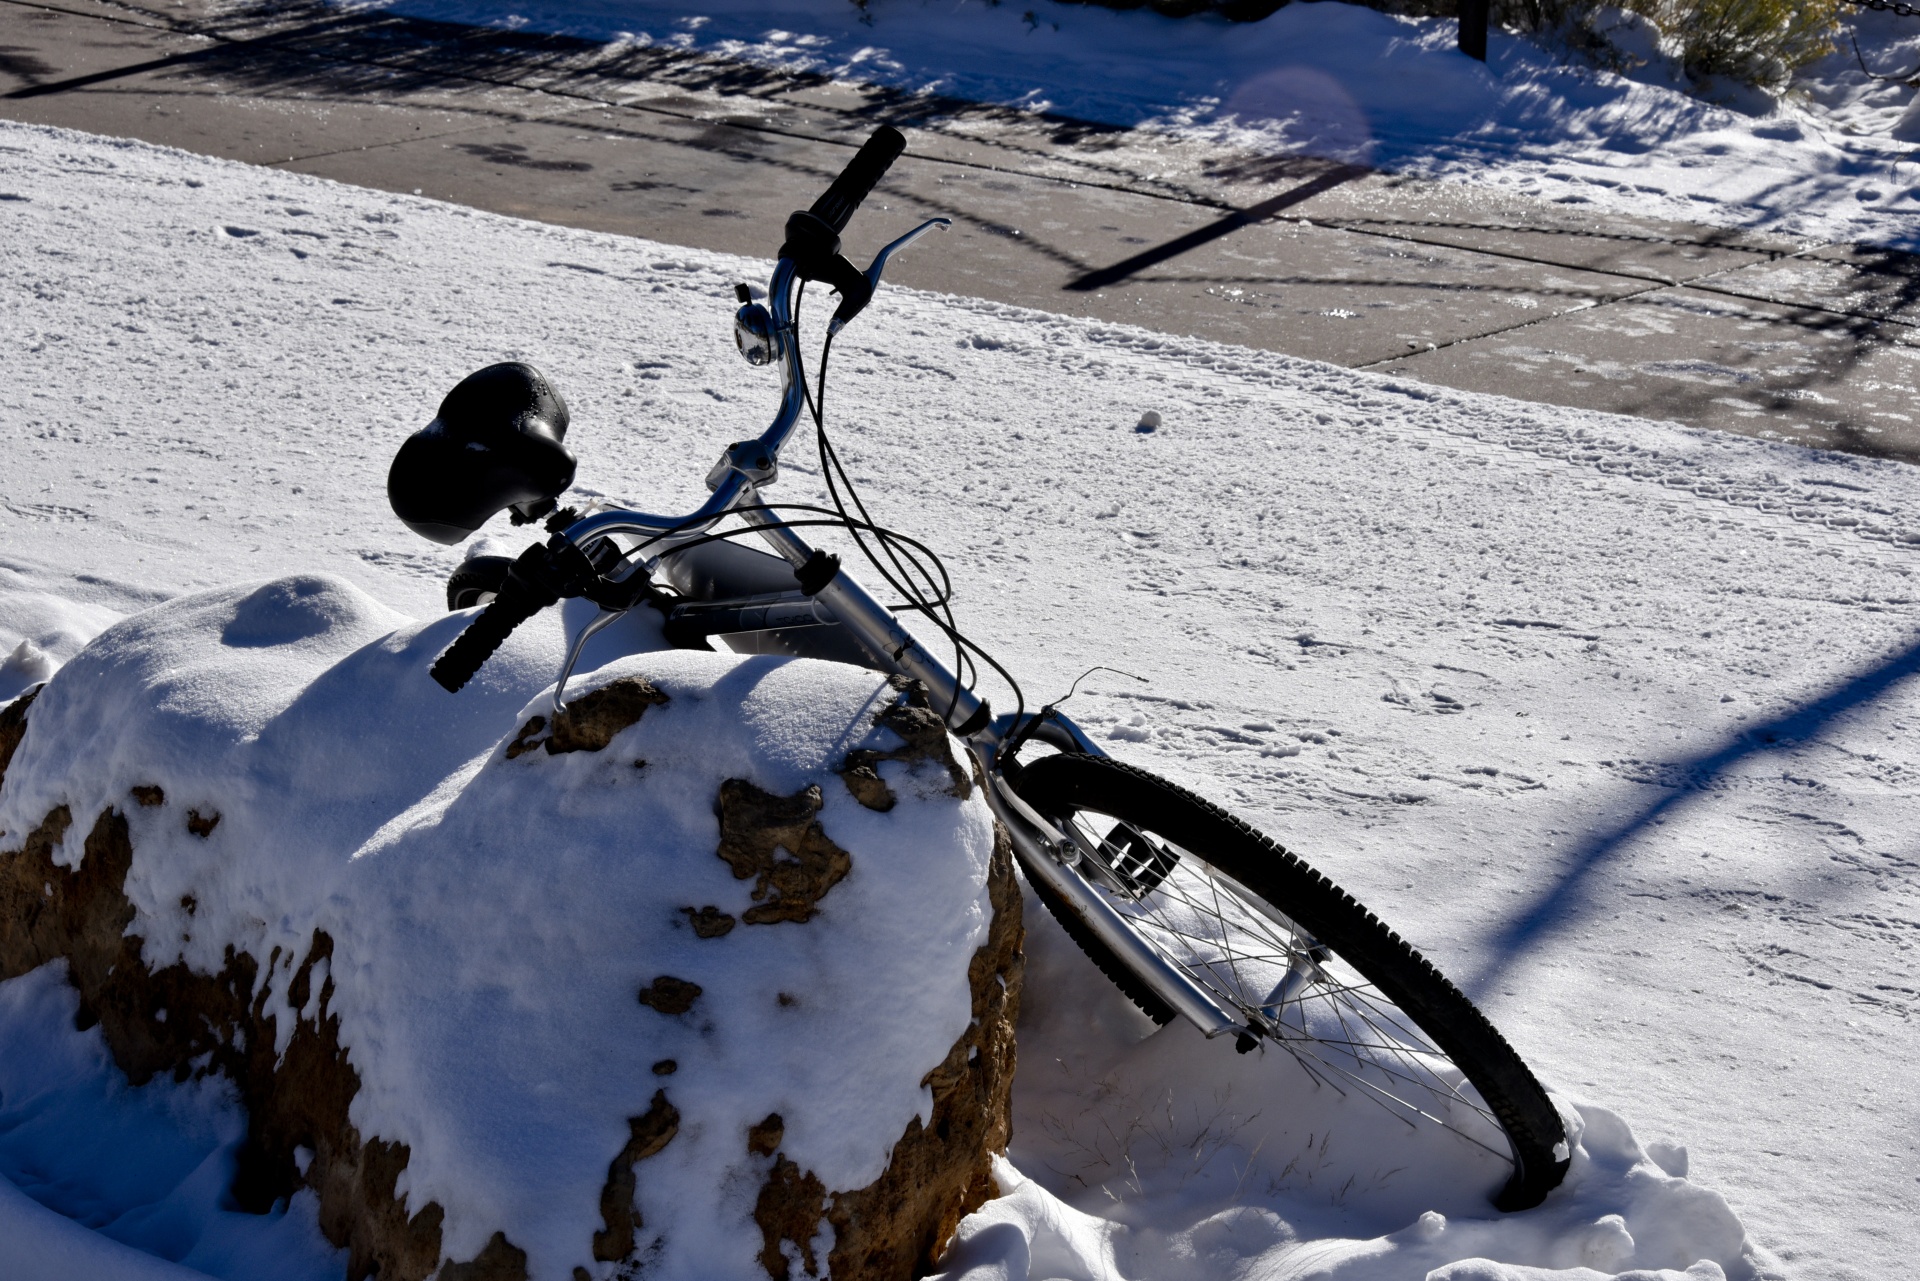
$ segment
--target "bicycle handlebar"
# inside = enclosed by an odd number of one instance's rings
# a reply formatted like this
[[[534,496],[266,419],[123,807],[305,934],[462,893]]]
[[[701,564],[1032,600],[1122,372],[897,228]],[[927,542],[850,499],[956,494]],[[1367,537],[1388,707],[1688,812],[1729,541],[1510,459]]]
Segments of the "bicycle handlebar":
[[[461,690],[522,622],[562,598],[585,595],[601,602],[594,585],[606,585],[581,547],[616,533],[642,534],[663,554],[697,537],[736,505],[755,479],[733,468],[713,481],[714,493],[695,515],[675,520],[615,509],[575,520],[546,544],[529,547],[515,562],[496,597],[432,664],[431,677],[451,693]],[[838,236],[907,145],[899,130],[884,124],[873,133],[808,211],[793,214],[769,290],[776,345],[790,372],[780,414],[759,442],[765,452],[776,453],[803,408],[803,380],[796,376],[798,355],[789,293],[795,280],[820,279],[833,286],[843,297],[832,327],[836,331],[870,299],[874,283],[838,253]],[[883,249],[872,278],[887,256],[928,228],[924,226]]]
[[[793,336],[792,287],[799,279],[824,277],[823,259],[837,256],[837,235],[893,162],[904,152],[905,140],[898,130],[884,125],[875,132],[810,209],[795,213],[787,225],[788,237],[768,287],[769,326],[778,356],[788,373],[779,414],[758,440],[764,452],[776,455],[804,411],[803,381],[798,364],[799,350]],[[667,554],[679,544],[700,537],[740,501],[747,481],[739,472],[730,471],[721,477],[710,498],[695,513],[674,517],[621,509],[604,510],[580,519],[565,528],[563,538],[577,547],[614,534],[644,537],[653,549],[649,560]],[[846,286],[842,308],[864,301],[871,293],[871,283],[849,263],[833,284]],[[882,250],[879,263],[914,237],[911,233]]]
[[[905,150],[906,140],[898,130],[888,125],[881,125],[866,142],[830,186],[812,205],[809,212],[829,225],[836,234],[844,232],[853,214],[869,195],[893,163]]]
[[[512,579],[479,616],[432,665],[430,675],[450,693],[458,693],[505,641],[514,629],[544,607],[540,602],[518,593],[511,593]]]
[[[809,210],[794,212],[787,220],[779,257],[791,260],[800,281],[821,281],[842,298],[830,326],[830,334],[852,320],[869,303],[874,283],[841,253],[840,237],[853,214],[905,148],[905,139],[897,129],[884,125],[877,129]]]
[[[532,544],[515,560],[493,601],[484,610],[433,663],[430,674],[449,693],[458,693],[519,625],[562,598],[581,594],[596,575],[586,557],[562,538],[548,544]]]

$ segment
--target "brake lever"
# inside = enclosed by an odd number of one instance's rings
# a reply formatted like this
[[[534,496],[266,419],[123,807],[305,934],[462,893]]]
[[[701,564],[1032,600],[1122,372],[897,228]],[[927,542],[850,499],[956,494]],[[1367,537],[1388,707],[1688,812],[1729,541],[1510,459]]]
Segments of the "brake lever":
[[[892,255],[908,246],[930,231],[937,229],[944,231],[951,226],[951,219],[942,217],[930,219],[882,248],[864,274],[869,299],[877,288],[888,262]],[[828,336],[832,337],[851,319],[851,315],[844,317],[836,313],[828,327]]]
[[[586,644],[595,634],[624,615],[627,610],[603,607],[599,613],[584,625],[572,640],[551,697],[552,716],[556,722],[567,711],[564,699],[565,688],[577,664]]]

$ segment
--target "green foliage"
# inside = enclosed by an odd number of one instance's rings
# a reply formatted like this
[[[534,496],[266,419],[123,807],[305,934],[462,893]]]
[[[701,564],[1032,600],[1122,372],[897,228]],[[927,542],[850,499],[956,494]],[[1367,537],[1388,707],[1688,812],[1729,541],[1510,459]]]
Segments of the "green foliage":
[[[1606,11],[1612,9],[1641,14],[1661,30],[1663,44],[1689,76],[1697,80],[1714,75],[1777,95],[1785,91],[1795,70],[1831,52],[1843,0],[1490,0],[1491,20],[1498,27],[1556,36],[1605,66],[1623,68],[1632,64],[1632,56],[1609,45],[1597,32],[1608,26]],[[1360,0],[1374,8],[1397,13],[1451,17],[1458,13],[1458,0]]]
[[[1629,0],[1622,6],[1647,15],[1678,47],[1678,59],[1692,77],[1720,76],[1777,94],[1785,90],[1795,70],[1831,53],[1842,0]]]

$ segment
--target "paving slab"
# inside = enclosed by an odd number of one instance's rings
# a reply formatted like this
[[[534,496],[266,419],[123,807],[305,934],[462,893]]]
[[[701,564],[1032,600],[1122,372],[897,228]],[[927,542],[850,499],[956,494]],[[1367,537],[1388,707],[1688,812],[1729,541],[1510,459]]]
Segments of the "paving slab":
[[[40,0],[32,8],[62,11],[103,21],[143,25],[159,29],[187,31],[186,27],[176,22],[168,21],[155,12],[119,3],[115,0]]]
[[[1742,434],[1913,462],[1920,459],[1920,344],[1889,341],[1880,321],[1733,298],[1693,288],[1673,288],[1564,316],[1489,339],[1396,360],[1376,368],[1458,388],[1649,417],[1729,424]]]
[[[331,91],[321,75],[280,74],[270,89],[250,85],[262,63],[289,62],[298,70],[311,62],[287,51],[241,47],[128,22],[99,20],[73,11],[4,6],[0,18],[11,20],[4,39],[16,52],[0,66],[0,99],[9,118],[126,136],[252,163],[277,163],[338,148],[377,147],[567,109],[548,95],[488,87],[454,86],[379,95],[344,95]]]
[[[923,161],[899,168],[879,189],[878,206],[849,235],[850,250],[864,254],[924,217],[951,217],[953,230],[901,257],[893,280],[916,287],[982,296],[1245,345],[1269,347],[1280,333],[1290,353],[1347,364],[1384,360],[1416,347],[1459,340],[1643,289],[1636,281],[1285,221],[1269,220],[1212,235],[1223,219],[1216,211],[1027,176]],[[492,208],[513,214],[767,258],[777,246],[787,213],[810,202],[846,161],[844,146],[625,108],[589,108],[558,117],[296,161],[285,167]],[[1182,253],[1112,275],[1097,286],[1072,288],[1183,239],[1195,242]]]
[[[1920,427],[1903,415],[1912,390],[1910,342],[1920,330],[1920,270],[1908,256],[1630,216],[1461,184],[1427,182],[1306,158],[1244,155],[1196,140],[793,75],[672,48],[623,46],[307,5],[261,6],[224,0],[0,0],[0,114],[129,136],[542,220],[765,258],[788,211],[808,203],[882,119],[906,129],[911,149],[849,241],[856,257],[914,218],[948,216],[954,230],[904,256],[891,277],[903,283],[1403,374],[1550,403],[1579,404],[1896,457],[1920,457]]]
[[[1712,280],[1713,289],[1739,296],[1809,308],[1884,319],[1906,329],[1920,330],[1920,259],[1897,251],[1850,245],[1821,246],[1801,255],[1746,267]]]
[[[1411,199],[1392,191],[1383,199],[1364,186],[1347,201],[1332,193],[1303,212],[1350,230],[1544,263],[1604,272],[1661,284],[1682,284],[1768,262],[1806,247],[1802,243],[1642,218],[1567,214],[1553,207],[1520,207],[1480,194],[1457,193],[1428,185]],[[1350,214],[1336,202],[1362,206]]]
[[[175,32],[106,19],[100,11],[105,6],[91,6],[95,13],[27,6],[11,6],[4,12],[6,57],[0,60],[0,90],[11,98],[19,94],[41,92],[68,81],[169,59],[201,57],[221,47],[221,43],[207,36]],[[19,109],[10,106],[9,116]]]

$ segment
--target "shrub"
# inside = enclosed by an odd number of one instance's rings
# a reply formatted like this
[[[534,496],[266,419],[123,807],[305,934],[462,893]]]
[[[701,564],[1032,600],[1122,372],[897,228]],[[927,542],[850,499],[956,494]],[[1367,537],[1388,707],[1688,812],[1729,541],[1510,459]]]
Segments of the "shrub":
[[[1491,20],[1496,26],[1557,36],[1602,64],[1624,70],[1638,60],[1639,50],[1614,48],[1601,33],[1621,10],[1643,16],[1659,29],[1663,45],[1691,78],[1721,77],[1777,95],[1786,89],[1795,70],[1829,53],[1843,0],[1490,0]],[[1452,16],[1458,13],[1458,0],[1360,0],[1371,7],[1401,14]]]
[[[1678,60],[1695,80],[1718,75],[1777,95],[1786,89],[1795,71],[1831,52],[1842,0],[1626,0],[1621,7],[1647,15],[1678,47]]]

